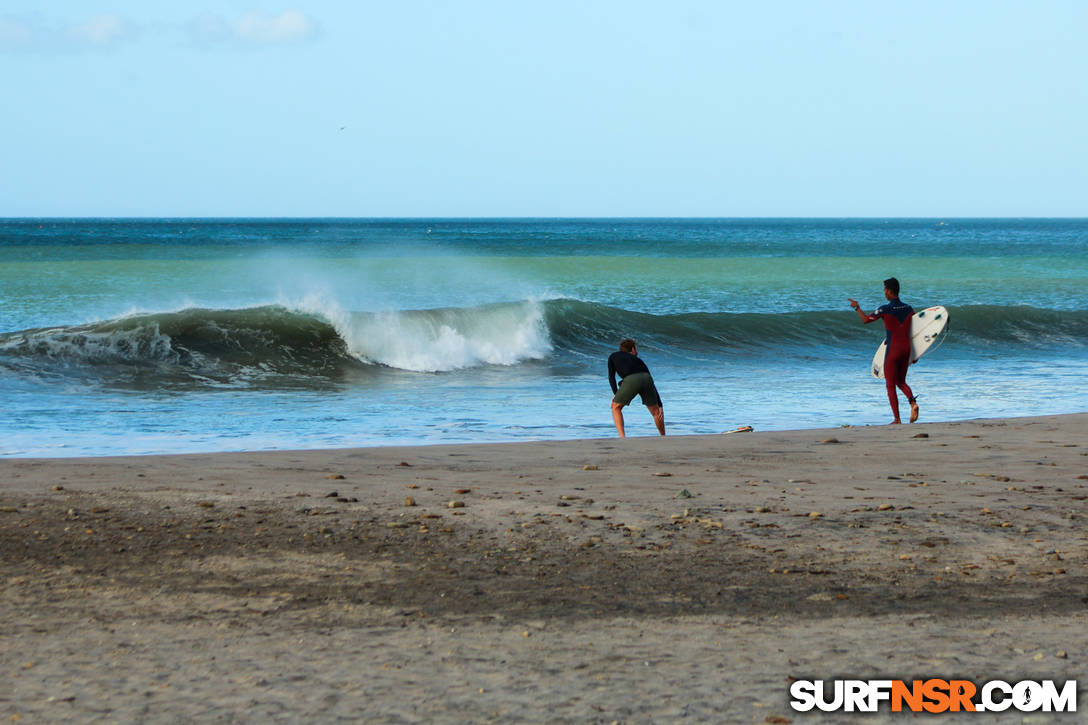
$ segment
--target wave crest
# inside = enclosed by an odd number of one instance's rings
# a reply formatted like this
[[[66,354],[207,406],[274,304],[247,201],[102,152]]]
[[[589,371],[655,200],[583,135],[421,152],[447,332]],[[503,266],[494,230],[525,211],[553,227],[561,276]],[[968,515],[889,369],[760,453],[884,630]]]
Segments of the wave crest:
[[[874,327],[859,324],[855,313],[849,310],[757,313],[737,313],[725,312],[652,315],[594,303],[571,300],[557,300],[549,303],[547,321],[554,344],[560,348],[576,350],[594,349],[603,344],[610,346],[623,337],[631,336],[662,350],[705,352],[736,350],[792,350],[809,347],[829,347],[872,342]],[[950,345],[965,346],[1011,345],[1036,348],[1060,345],[1088,346],[1088,310],[1062,311],[1023,306],[1014,307],[979,305],[949,308]]]
[[[352,313],[334,321],[350,352],[363,361],[408,371],[437,372],[487,365],[513,365],[525,360],[545,358],[552,349],[542,310],[536,302],[523,302],[468,308],[456,308],[380,313]]]
[[[192,308],[176,312],[132,315],[103,322],[0,334],[0,366],[21,374],[82,374],[113,385],[134,381],[147,386],[177,383],[249,385],[281,385],[287,378],[307,384],[324,384],[351,376],[380,374],[384,370],[438,372],[490,365],[509,366],[553,356],[595,364],[623,337],[636,337],[646,349],[679,358],[707,359],[723,353],[788,354],[820,348],[828,350],[872,345],[875,331],[859,324],[851,311],[818,312],[645,314],[591,302],[561,299],[542,302],[527,301],[472,307],[390,312],[349,312],[311,307],[308,312],[277,305],[234,310]],[[1088,311],[1063,311],[1025,307],[970,306],[949,308],[950,330],[947,345],[964,350],[997,347],[1039,349],[1088,346]]]
[[[301,312],[277,305],[231,310],[192,308],[176,312],[132,315],[118,319],[76,326],[41,328],[0,335],[0,360],[8,367],[47,372],[96,371],[103,376],[155,372],[171,379],[238,383],[286,376],[329,379],[379,366],[417,372],[438,372],[482,365],[512,365],[527,359],[545,357],[551,349],[542,311],[536,303],[527,302],[483,307],[377,313]]]

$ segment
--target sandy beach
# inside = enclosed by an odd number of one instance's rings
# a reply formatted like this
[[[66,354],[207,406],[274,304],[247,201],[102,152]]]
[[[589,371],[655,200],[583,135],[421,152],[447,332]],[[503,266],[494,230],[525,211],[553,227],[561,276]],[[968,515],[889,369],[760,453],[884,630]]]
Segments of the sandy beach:
[[[476,722],[685,723],[841,722],[844,715],[792,712],[788,689],[792,679],[875,678],[1078,679],[1083,702],[1088,684],[1088,413],[1067,416],[666,438],[83,459],[0,460],[0,718],[5,722]],[[1084,714],[943,715],[941,722],[1083,722]],[[856,720],[898,722],[911,715],[884,712]]]

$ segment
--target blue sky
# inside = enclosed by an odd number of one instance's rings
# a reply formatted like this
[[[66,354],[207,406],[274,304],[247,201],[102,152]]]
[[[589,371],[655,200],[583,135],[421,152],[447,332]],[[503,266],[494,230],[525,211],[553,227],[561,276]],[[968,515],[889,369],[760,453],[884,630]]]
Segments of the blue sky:
[[[476,2],[267,2],[247,0],[200,4],[125,0],[6,0],[0,8],[0,140],[5,171],[0,177],[0,216],[1088,216],[1088,43],[1088,2],[669,2]]]

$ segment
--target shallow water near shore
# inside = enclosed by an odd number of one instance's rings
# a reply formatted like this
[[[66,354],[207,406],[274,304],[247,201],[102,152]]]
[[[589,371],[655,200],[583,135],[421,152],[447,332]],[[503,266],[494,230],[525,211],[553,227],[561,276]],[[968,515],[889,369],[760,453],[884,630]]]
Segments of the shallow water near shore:
[[[861,326],[844,302],[849,295],[869,310],[881,303],[881,279],[899,276],[905,301],[917,308],[943,303],[951,312],[947,342],[912,368],[909,378],[928,421],[1064,413],[1088,408],[1088,220],[328,220],[20,220],[0,221],[0,391],[7,407],[0,421],[0,456],[60,456],[586,438],[613,435],[604,360],[621,337],[635,337],[657,381],[671,433],[713,433],[744,424],[767,430],[887,423],[890,417],[882,381],[870,378],[867,366],[883,334],[878,325]],[[629,435],[653,434],[651,418],[637,405],[627,413]]]

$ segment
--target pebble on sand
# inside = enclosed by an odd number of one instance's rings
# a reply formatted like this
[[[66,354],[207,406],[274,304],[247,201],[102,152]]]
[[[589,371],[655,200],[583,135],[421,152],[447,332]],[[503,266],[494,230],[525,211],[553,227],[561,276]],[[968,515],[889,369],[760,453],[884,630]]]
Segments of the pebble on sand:
[[[808,517],[812,519],[822,518],[823,514],[820,512],[813,511],[808,514]]]
[[[327,477],[328,480],[342,480],[345,478],[344,475],[340,474],[329,474]]]
[[[407,496],[405,499],[405,507],[413,507],[417,505],[415,499],[411,496]]]
[[[452,509],[457,508],[461,508],[465,507],[465,503],[463,501],[453,500],[446,504],[448,508]]]
[[[594,471],[599,470],[598,466],[593,464],[588,464],[583,466],[582,470],[587,471]]]

